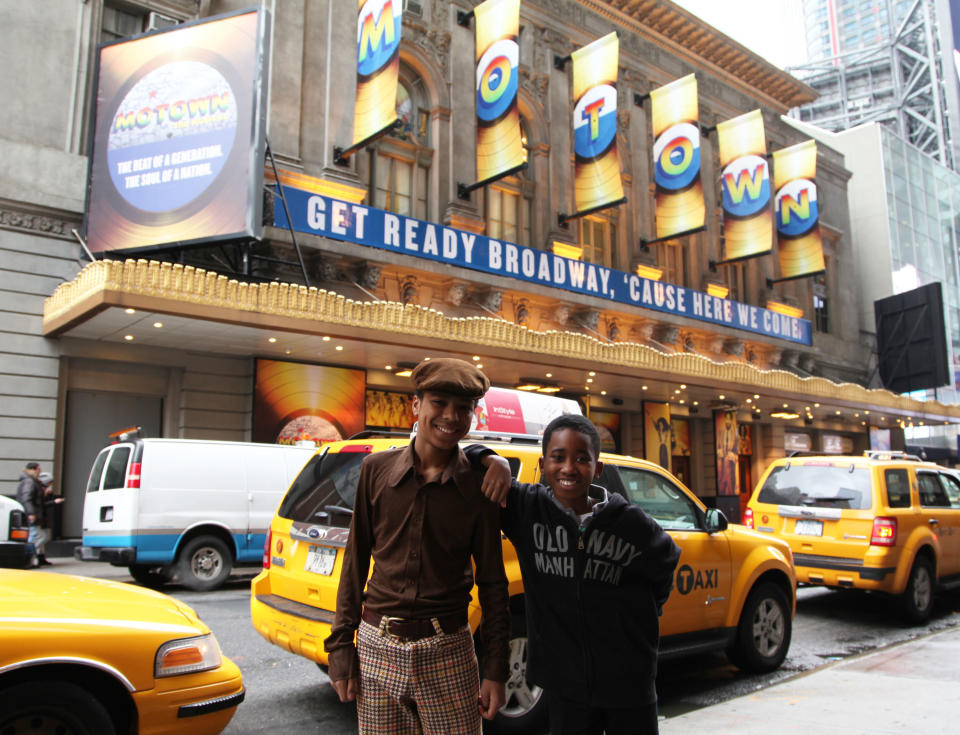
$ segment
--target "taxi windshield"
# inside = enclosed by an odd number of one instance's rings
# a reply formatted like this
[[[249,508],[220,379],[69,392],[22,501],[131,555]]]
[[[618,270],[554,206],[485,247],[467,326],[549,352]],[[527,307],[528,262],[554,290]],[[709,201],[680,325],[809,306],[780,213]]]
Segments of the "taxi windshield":
[[[758,502],[783,505],[846,509],[869,509],[872,505],[869,468],[847,464],[839,465],[787,464],[774,469],[767,478],[758,496]]]

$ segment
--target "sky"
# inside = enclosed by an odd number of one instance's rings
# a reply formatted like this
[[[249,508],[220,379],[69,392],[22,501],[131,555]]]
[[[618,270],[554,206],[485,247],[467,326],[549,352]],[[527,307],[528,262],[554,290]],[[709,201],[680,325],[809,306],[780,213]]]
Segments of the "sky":
[[[723,33],[780,68],[803,63],[806,59],[806,52],[801,0],[672,0],[678,5],[710,24]]]

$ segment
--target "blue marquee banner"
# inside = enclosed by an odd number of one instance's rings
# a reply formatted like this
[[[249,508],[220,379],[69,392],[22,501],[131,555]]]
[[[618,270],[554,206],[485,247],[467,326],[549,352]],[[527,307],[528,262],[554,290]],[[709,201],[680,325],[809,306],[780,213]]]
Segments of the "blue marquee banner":
[[[806,345],[812,344],[811,323],[807,320],[780,314],[770,310],[721,298],[673,284],[663,283],[547,252],[358,204],[353,204],[299,189],[284,187],[296,231],[354,243],[587,295],[764,335]],[[287,228],[288,223],[282,207],[276,206],[273,226]]]

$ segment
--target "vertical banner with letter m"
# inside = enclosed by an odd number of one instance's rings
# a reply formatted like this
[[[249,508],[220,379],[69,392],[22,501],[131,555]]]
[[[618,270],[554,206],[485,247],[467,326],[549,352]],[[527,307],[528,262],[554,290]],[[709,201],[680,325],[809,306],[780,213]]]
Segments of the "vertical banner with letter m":
[[[572,53],[574,114],[573,120],[575,158],[575,198],[577,214],[593,211],[622,201],[624,197],[616,139],[617,133],[617,90],[619,43],[617,33],[613,32]]]
[[[719,123],[717,127],[721,175],[721,191],[724,217],[725,263],[770,254],[773,246],[773,230],[769,168],[766,158],[766,146],[762,115],[758,109],[731,120]]]
[[[357,79],[354,118],[353,145],[356,146],[376,136],[395,123],[397,90],[399,74],[399,50],[402,26],[402,0],[358,0],[357,45]]]
[[[473,9],[476,22],[476,56],[477,182],[488,182],[514,171],[525,163],[517,99],[519,84],[519,16],[520,0],[487,0]]]
[[[817,188],[815,184],[817,150],[815,141],[810,140],[773,153],[776,222],[777,226],[781,281],[822,273],[825,269],[819,225]]]

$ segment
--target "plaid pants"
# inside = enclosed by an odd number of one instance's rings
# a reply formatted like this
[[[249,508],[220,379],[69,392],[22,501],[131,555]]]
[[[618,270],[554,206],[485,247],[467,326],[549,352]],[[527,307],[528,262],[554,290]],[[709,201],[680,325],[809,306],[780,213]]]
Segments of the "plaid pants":
[[[479,671],[471,634],[467,626],[454,633],[433,636],[413,642],[400,642],[382,634],[378,628],[361,621],[357,635],[357,645],[360,662],[360,690],[357,700],[360,735],[481,735],[481,716],[479,710]]]

